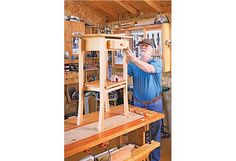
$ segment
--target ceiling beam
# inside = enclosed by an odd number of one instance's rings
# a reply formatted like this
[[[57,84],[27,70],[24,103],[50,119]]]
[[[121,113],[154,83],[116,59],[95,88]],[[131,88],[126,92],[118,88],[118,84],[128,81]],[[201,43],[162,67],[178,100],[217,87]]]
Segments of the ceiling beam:
[[[166,7],[162,7],[162,11],[163,13],[167,13],[171,12],[171,6],[164,6]]]
[[[150,7],[154,8],[157,12],[161,13],[162,11],[162,6],[156,2],[159,2],[157,1],[143,0],[146,4],[147,3]]]
[[[118,16],[118,14],[119,13],[115,12],[114,8],[111,7],[106,4],[101,4],[101,1],[100,3],[96,2],[95,4],[93,1],[93,5],[94,5],[108,14],[115,18],[119,17]]]
[[[115,2],[125,9],[131,13],[135,15],[138,15],[139,13],[139,11],[137,9],[130,5],[128,1],[124,0],[122,1],[118,0],[114,0]]]

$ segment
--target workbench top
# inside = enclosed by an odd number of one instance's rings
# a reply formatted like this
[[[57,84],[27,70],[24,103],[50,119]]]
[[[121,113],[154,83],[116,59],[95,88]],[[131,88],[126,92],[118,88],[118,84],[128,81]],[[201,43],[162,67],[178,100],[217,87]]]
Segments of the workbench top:
[[[107,130],[86,138],[72,143],[64,146],[64,152],[65,158],[73,155],[83,151],[100,144],[105,142],[132,131],[145,126],[148,125],[153,122],[161,119],[164,118],[164,114],[158,113],[141,108],[130,105],[129,106],[130,111],[134,111],[139,114],[143,115],[144,117],[138,119],[130,122],[123,125],[120,125],[111,129]],[[92,123],[97,122],[98,118],[99,112],[94,112],[83,116],[83,121],[81,125],[77,125],[77,117],[70,118],[64,121],[64,130],[67,131]],[[124,111],[124,109],[123,105],[119,105],[111,108],[109,114],[107,111],[105,114],[105,119],[119,115],[123,115]]]

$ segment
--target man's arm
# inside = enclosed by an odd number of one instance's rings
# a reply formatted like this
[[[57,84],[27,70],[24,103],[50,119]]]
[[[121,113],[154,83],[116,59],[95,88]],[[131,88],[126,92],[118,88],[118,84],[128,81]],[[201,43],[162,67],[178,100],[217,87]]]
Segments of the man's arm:
[[[128,61],[129,60],[135,64],[142,70],[148,73],[154,73],[155,71],[155,69],[153,65],[148,64],[148,63],[138,59],[137,57],[133,55],[132,51],[131,51],[129,47],[127,50],[125,50]]]

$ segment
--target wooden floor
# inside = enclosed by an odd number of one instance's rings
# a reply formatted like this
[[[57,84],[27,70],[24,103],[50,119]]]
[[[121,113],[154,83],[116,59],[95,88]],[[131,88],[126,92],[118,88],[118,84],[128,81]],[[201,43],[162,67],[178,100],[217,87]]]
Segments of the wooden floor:
[[[161,141],[161,160],[159,161],[171,161],[171,138],[162,138]]]

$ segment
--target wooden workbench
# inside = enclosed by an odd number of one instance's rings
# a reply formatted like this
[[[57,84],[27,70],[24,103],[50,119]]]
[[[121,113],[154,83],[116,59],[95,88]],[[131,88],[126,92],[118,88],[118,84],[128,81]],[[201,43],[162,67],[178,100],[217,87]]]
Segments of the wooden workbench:
[[[149,124],[153,122],[161,119],[164,118],[164,115],[160,113],[155,112],[140,108],[129,105],[129,107],[131,111],[135,110],[137,112],[135,113],[144,114],[144,117],[141,118],[117,127],[104,131],[97,134],[78,141],[68,144],[64,146],[64,157],[66,158],[76,154],[82,152],[95,146],[113,139],[133,131],[142,127],[148,126]],[[65,132],[91,123],[99,121],[98,120],[99,114],[98,112],[95,112],[85,115],[83,121],[81,125],[77,125],[77,119],[76,117],[70,118],[64,121],[64,128]],[[110,112],[105,113],[105,118],[108,118],[124,114],[124,110],[123,105],[118,105],[120,106],[113,107]]]

